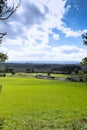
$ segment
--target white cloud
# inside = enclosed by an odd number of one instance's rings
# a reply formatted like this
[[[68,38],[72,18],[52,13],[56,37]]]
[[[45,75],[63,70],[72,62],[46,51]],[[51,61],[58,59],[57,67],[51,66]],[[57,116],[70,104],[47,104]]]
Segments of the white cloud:
[[[54,58],[60,60],[65,61],[79,61],[84,57],[87,55],[87,53],[86,49],[83,49],[76,46],[69,46],[63,45],[65,46],[55,47],[51,50],[53,50],[53,53],[55,53],[55,57],[57,58]]]
[[[9,60],[33,60],[56,60],[54,61],[61,60],[80,60],[87,55],[87,54],[86,50],[79,48],[76,46],[65,46],[55,47],[51,45],[47,44],[49,43],[50,35],[51,34],[53,39],[55,40],[59,40],[60,39],[60,35],[58,33],[54,32],[53,31],[54,28],[61,31],[62,32],[68,37],[72,36],[73,37],[77,37],[81,35],[83,33],[81,32],[86,32],[86,30],[80,31],[81,30],[75,31],[74,31],[71,29],[66,27],[66,25],[62,20],[62,19],[67,11],[69,11],[70,7],[68,5],[66,9],[65,6],[67,0],[25,0],[27,1],[22,1],[20,8],[18,8],[18,9],[14,16],[9,23],[9,24],[8,28],[6,25],[7,32],[9,32],[9,35],[8,38],[4,40],[3,48],[4,46],[7,52],[8,50]],[[73,51],[77,49],[77,53]],[[12,48],[12,47],[14,47],[13,51]],[[9,37],[10,36],[11,34],[11,37]],[[68,53],[69,51],[69,55]]]
[[[60,38],[59,34],[53,34],[53,38],[56,40],[59,40]]]
[[[25,41],[23,40],[25,45],[26,42],[30,47],[30,44],[37,45],[38,47],[42,46],[43,48],[43,45],[46,49],[45,45],[46,47],[49,41],[49,34],[51,34],[55,40],[59,40],[59,34],[55,34],[52,30],[54,28],[58,25],[60,27],[62,23],[61,18],[62,20],[65,11],[64,4],[65,6],[65,1],[57,0],[52,0],[48,1],[46,0],[42,1],[44,0],[39,0],[39,2],[36,0],[30,1],[32,0],[28,0],[25,2],[24,0],[22,6],[19,8],[16,14],[18,14],[18,19],[13,19],[9,24],[13,30],[12,34],[13,32],[12,38],[13,38],[14,35],[16,35],[16,38],[14,39],[8,39],[10,42],[8,43],[14,43],[18,45],[21,44],[22,40],[19,39],[23,39],[24,35],[26,39]],[[28,21],[32,20],[30,19],[34,19],[33,16],[29,18],[25,16],[27,15],[26,14],[24,15],[23,16],[23,12],[25,12],[26,8],[24,10],[23,6],[24,4],[26,5],[30,4],[29,8],[33,7],[38,10],[36,11],[39,13],[40,13],[39,10],[42,12],[46,12],[44,10],[46,6],[48,9],[47,15],[46,13],[44,16],[44,20],[41,21],[41,24],[36,22],[35,24],[35,21],[34,24],[28,23]],[[17,31],[21,31],[19,32],[18,33],[20,34],[17,35],[17,33]],[[27,25],[23,22],[26,21],[27,23]],[[38,41],[39,43],[41,45],[38,45]],[[36,18],[36,15],[35,18],[35,19],[37,22]],[[17,38],[19,37],[20,37],[21,34],[21,38]],[[32,11],[34,11],[33,8]],[[28,13],[28,8],[27,11]],[[38,16],[37,18],[38,20]],[[39,8],[36,8],[37,7]]]
[[[60,29],[66,36],[67,37],[79,37],[85,32],[87,32],[87,30],[79,30],[75,31],[70,28],[67,28],[65,24],[64,26],[61,26]]]
[[[0,52],[7,53],[7,51],[8,51],[6,47],[2,46],[1,48],[0,46]]]
[[[83,49],[76,46],[65,46],[67,45],[57,47],[45,46],[43,45],[42,47],[42,44],[36,45],[35,46],[32,44],[31,43],[29,47],[29,44],[26,44],[26,46],[22,47],[21,46],[17,48],[16,47],[16,52],[13,48],[13,51],[12,48],[8,50],[6,51],[8,51],[9,61],[33,61],[33,60],[36,61],[81,61],[81,59],[87,55],[87,53],[86,49]]]
[[[72,29],[65,27],[61,26],[62,33],[63,32],[66,36],[67,37],[77,37],[81,36],[82,32],[83,31],[77,30],[79,31],[73,31]]]

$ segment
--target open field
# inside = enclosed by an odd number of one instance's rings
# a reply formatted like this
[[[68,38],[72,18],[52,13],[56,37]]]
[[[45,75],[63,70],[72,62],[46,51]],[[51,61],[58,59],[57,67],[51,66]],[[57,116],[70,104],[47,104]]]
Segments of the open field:
[[[47,76],[47,73],[17,73],[13,76],[16,77],[31,77],[31,78],[35,76],[36,75],[40,75]],[[67,78],[68,75],[69,77],[69,74],[50,74],[50,76],[52,76],[60,78]],[[6,76],[8,77],[12,77],[12,74],[11,73],[7,73]]]
[[[85,123],[83,119],[87,117],[87,84],[83,83],[69,82],[58,81],[50,80],[38,79],[32,78],[12,77],[7,77],[5,78],[0,78],[0,84],[3,84],[2,92],[0,94],[0,119],[4,118],[4,130],[15,130],[13,129],[22,130],[61,130],[69,130],[67,129],[71,130],[75,127],[72,124],[76,125],[75,122],[80,122],[85,125],[84,127],[86,127],[86,122]],[[77,130],[80,130],[81,126],[80,128]],[[85,130],[85,128],[82,129]]]

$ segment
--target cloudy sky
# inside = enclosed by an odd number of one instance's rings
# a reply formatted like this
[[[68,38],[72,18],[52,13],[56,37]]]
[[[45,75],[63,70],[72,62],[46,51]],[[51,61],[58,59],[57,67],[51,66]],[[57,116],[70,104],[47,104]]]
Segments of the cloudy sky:
[[[0,31],[3,32],[7,32],[7,36],[3,39],[3,43],[0,48],[0,51],[4,51],[3,52],[8,54],[9,58],[8,62],[9,61],[19,61],[17,62],[24,61],[57,61],[55,62],[64,61],[73,61],[80,62],[82,58],[87,56],[87,47],[83,45],[81,34],[82,36],[82,33],[87,32],[87,0],[22,0],[20,7],[18,9],[13,16],[3,23],[2,21],[0,24]]]

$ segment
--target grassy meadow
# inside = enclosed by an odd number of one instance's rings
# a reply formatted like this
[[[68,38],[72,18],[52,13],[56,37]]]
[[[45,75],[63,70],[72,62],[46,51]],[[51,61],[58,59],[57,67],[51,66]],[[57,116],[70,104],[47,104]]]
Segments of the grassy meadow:
[[[0,78],[0,84],[2,84],[3,85],[2,90],[0,94],[0,120],[4,120],[3,129],[4,130],[66,130],[74,130],[74,126],[80,130],[81,126],[81,125],[85,124],[83,130],[85,130],[85,126],[87,129],[87,122],[84,121],[87,116],[87,84],[85,83],[69,82],[53,80],[48,80],[32,78],[18,77],[6,77],[4,78]],[[79,127],[76,124],[80,122],[81,123]]]

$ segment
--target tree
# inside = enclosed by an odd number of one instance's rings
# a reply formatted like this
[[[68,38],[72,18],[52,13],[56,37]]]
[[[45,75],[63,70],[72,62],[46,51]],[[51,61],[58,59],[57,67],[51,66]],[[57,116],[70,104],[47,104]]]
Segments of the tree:
[[[12,0],[12,5],[10,6],[9,7],[8,0],[0,0],[0,21],[4,21],[8,19],[17,9],[18,8],[21,1],[22,0],[19,0],[17,4],[15,6],[16,1],[15,3],[14,0]],[[1,52],[0,53],[0,62],[3,62],[8,59],[8,58],[7,54],[5,54]],[[2,42],[3,37],[6,35],[6,32],[2,33],[0,33],[0,45]]]
[[[84,59],[83,57],[81,64],[83,67],[82,71],[83,75],[82,76],[84,79],[84,81],[87,81],[87,57],[85,57]],[[82,33],[83,44],[86,45],[87,45],[87,33],[83,34]]]
[[[82,59],[81,65],[87,65],[87,57],[86,57]]]
[[[12,5],[10,7],[8,4],[8,0],[0,0],[0,21],[2,22],[8,19],[17,9],[18,8],[21,1],[22,0],[18,0],[18,4],[16,1],[16,0],[15,1],[14,3],[14,0],[10,0],[12,1]],[[1,52],[0,53],[0,62],[3,62],[8,59],[8,58],[7,54],[5,54]],[[2,42],[3,37],[6,35],[6,32],[2,33],[1,31],[0,34],[0,45]],[[2,89],[2,85],[0,83],[0,91]],[[3,128],[1,127],[0,127],[1,129]],[[16,2],[16,7],[15,5]],[[1,124],[0,126],[2,126]]]
[[[47,74],[49,77],[51,75],[51,71],[48,71]]]
[[[1,53],[0,51],[0,62],[3,62],[8,59],[8,58],[7,54]]]
[[[84,45],[87,45],[87,33],[83,34],[82,33],[82,37]]]
[[[83,34],[82,33],[83,44],[86,45],[87,45],[87,33]],[[84,59],[83,57],[81,64],[83,65],[87,65],[87,57],[85,57]]]
[[[17,9],[19,7],[21,0],[18,0],[18,3],[17,0],[16,1],[12,0],[10,1],[12,4],[9,6],[9,0],[0,0],[0,21],[4,21],[4,20],[7,20]],[[12,2],[11,1],[12,1]],[[15,5],[16,4],[16,5]]]
[[[14,70],[12,70],[11,74],[14,75],[16,74],[16,71]]]
[[[0,53],[0,62],[3,62],[8,59],[8,58],[7,54],[2,53],[1,51]],[[2,42],[2,38],[7,34],[5,33],[0,33],[0,45]]]

